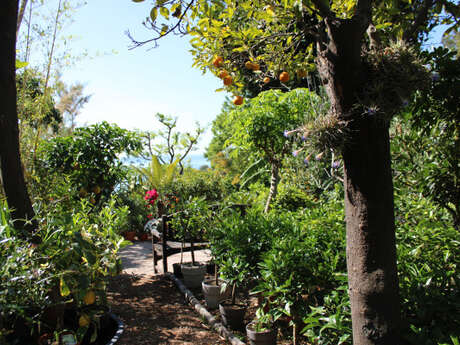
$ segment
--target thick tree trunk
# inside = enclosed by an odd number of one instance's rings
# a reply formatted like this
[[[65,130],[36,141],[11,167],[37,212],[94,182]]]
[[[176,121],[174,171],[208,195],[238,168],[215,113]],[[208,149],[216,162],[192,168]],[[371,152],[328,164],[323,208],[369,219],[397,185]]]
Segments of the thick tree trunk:
[[[393,193],[388,125],[368,120],[361,123],[351,143],[344,151],[345,206],[347,229],[347,262],[349,293],[352,311],[353,335],[354,345],[383,344],[399,344],[398,333],[400,311],[396,256]]]
[[[366,82],[366,73],[361,63],[362,40],[369,22],[358,21],[363,17],[349,20],[325,19],[323,36],[318,45],[318,53],[317,66],[331,102],[331,114],[346,122],[351,129],[347,143],[343,149],[344,167],[345,203],[347,234],[347,261],[349,292],[352,312],[353,340],[354,345],[399,345],[398,328],[400,316],[395,237],[393,190],[389,142],[388,123],[359,114],[354,109],[354,104],[359,103],[358,92]]]
[[[271,163],[271,173],[270,188],[265,207],[264,212],[267,213],[270,209],[271,204],[272,200],[276,198],[277,193],[277,189],[279,182],[279,167],[280,163],[276,161]]]
[[[0,2],[0,45],[2,48],[0,58],[0,151],[2,180],[4,189],[9,207],[12,211],[12,218],[17,220],[14,227],[21,228],[26,227],[30,232],[34,228],[33,224],[25,224],[24,220],[31,219],[34,215],[32,205],[27,190],[21,163],[19,145],[19,135],[16,102],[15,64],[16,58],[16,33],[18,2],[17,0],[6,0]]]

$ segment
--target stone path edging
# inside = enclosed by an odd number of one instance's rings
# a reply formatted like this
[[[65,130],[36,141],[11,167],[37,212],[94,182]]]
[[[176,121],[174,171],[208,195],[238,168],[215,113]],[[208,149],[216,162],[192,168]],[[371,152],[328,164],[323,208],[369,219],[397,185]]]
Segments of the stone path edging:
[[[203,317],[212,328],[225,338],[233,345],[247,345],[234,335],[213,316],[195,297],[192,292],[188,289],[186,287],[175,275],[170,273],[166,273],[165,276],[172,280],[176,284],[180,291],[184,294],[186,301],[192,305],[199,315]]]

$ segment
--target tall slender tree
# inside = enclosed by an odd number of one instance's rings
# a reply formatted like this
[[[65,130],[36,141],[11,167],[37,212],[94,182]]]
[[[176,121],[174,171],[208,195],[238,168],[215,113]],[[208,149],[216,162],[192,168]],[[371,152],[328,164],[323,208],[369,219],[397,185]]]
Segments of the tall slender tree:
[[[1,173],[3,186],[8,204],[12,211],[12,218],[17,220],[14,225],[19,228],[25,228],[31,231],[34,229],[34,224],[25,222],[34,216],[34,212],[25,181],[21,162],[19,146],[18,118],[17,114],[15,73],[16,69],[16,32],[17,26],[18,4],[18,0],[8,0],[0,2],[0,43],[2,50],[0,57],[0,145]]]

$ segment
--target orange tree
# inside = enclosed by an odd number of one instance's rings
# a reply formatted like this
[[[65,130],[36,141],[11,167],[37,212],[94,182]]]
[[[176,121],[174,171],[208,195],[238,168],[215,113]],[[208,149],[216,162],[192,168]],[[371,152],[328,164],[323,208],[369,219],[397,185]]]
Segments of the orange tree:
[[[427,72],[418,61],[417,51],[429,32],[438,24],[453,24],[458,27],[459,8],[454,1],[412,0],[390,1],[355,0],[333,1],[312,0],[296,1],[207,1],[193,0],[189,2],[161,0],[154,4],[147,24],[159,34],[150,41],[156,41],[171,32],[191,33],[197,67],[210,70],[217,74],[224,68],[232,77],[232,83],[226,87],[236,93],[245,86],[246,61],[259,64],[259,69],[253,68],[249,74],[264,83],[265,78],[278,78],[286,71],[291,78],[282,77],[281,83],[289,83],[296,71],[316,70],[327,93],[330,104],[329,110],[304,126],[311,140],[307,141],[311,150],[332,147],[341,153],[344,163],[345,207],[346,211],[348,280],[353,322],[353,340],[355,344],[399,344],[400,311],[396,259],[393,186],[389,140],[389,123],[414,92],[427,84]]]

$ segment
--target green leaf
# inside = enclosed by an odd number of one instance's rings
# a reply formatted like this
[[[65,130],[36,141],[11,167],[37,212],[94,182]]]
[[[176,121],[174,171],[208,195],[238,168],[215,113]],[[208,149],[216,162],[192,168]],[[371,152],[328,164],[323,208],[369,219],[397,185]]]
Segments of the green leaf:
[[[70,290],[68,286],[65,281],[63,276],[61,276],[60,281],[60,295],[64,297],[69,295],[70,294]]]
[[[139,3],[145,1],[143,0],[131,0],[134,2]]]
[[[162,27],[160,34],[161,36],[165,35],[168,30],[169,27],[167,26],[169,25],[163,24]]]
[[[158,14],[157,8],[155,7],[153,8],[152,9],[150,13],[150,18],[152,21],[153,23],[156,19]]]
[[[20,69],[26,67],[28,64],[28,62],[24,62],[19,60],[16,60],[15,66],[16,64],[16,69]]]
[[[161,7],[160,10],[160,14],[167,20],[169,20],[169,12],[168,8],[164,7]],[[163,32],[163,29],[162,30]]]

